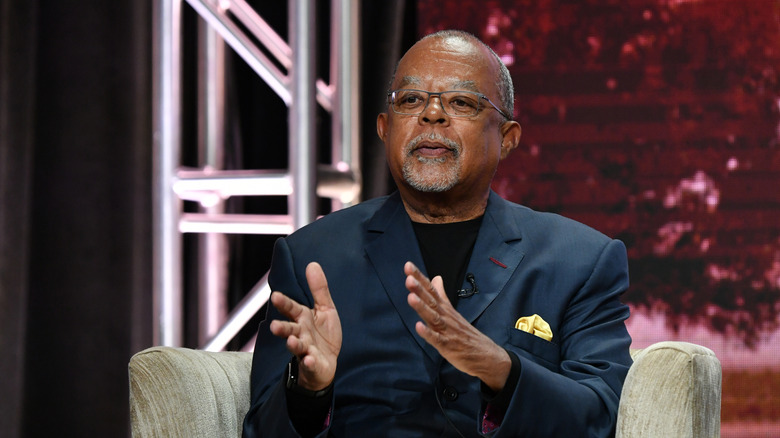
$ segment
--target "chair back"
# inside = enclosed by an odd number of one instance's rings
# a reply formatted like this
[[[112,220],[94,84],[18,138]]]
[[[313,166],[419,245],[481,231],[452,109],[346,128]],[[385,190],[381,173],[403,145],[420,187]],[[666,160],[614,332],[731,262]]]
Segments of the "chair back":
[[[210,352],[183,348],[153,347],[135,354],[130,360],[129,367],[131,428],[133,437],[237,437],[241,437],[243,419],[249,407],[250,373],[252,353],[242,352]]]
[[[618,414],[616,438],[660,437],[705,438],[720,437],[720,420],[722,372],[719,360],[711,350],[699,345],[683,342],[667,341],[654,344],[646,348],[631,351],[634,363],[629,370],[622,392]]]

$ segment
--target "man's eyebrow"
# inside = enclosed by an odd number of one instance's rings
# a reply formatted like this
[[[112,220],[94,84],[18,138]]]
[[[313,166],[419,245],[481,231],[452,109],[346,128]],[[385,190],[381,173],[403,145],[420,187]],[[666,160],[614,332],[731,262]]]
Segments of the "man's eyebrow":
[[[452,83],[452,85],[448,88],[451,90],[463,90],[467,91],[480,92],[479,88],[477,86],[475,81],[471,80],[460,80]],[[423,83],[420,78],[416,76],[403,76],[399,84],[399,88],[403,88],[409,86],[419,86]]]
[[[401,88],[411,85],[419,86],[421,84],[421,80],[418,77],[414,76],[404,76],[401,81],[399,85],[400,89]]]
[[[468,91],[481,92],[477,86],[475,81],[469,80],[459,81],[454,83],[451,88],[454,90],[464,90]]]

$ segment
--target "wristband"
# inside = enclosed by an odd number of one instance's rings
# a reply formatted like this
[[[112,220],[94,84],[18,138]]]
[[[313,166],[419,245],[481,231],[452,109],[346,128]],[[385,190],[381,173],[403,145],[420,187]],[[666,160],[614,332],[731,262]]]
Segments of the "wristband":
[[[317,391],[308,390],[298,385],[298,363],[297,359],[295,356],[288,362],[287,371],[286,386],[287,390],[294,392],[294,393],[314,398],[323,396],[327,394],[331,388],[332,384],[321,390]]]

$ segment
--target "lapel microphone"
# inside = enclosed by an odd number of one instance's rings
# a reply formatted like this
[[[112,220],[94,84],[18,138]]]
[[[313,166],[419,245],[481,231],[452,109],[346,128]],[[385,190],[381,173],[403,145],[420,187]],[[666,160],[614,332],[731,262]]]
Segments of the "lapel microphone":
[[[471,273],[467,273],[466,277],[466,281],[472,286],[468,289],[461,289],[457,291],[457,298],[469,298],[475,294],[479,293],[475,280],[475,276]]]

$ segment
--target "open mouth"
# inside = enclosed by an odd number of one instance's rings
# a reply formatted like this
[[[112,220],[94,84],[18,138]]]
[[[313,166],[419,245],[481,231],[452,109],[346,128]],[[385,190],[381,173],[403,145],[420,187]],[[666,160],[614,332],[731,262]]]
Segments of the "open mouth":
[[[419,156],[433,158],[438,158],[453,153],[453,150],[449,148],[444,145],[436,143],[423,142],[414,149],[411,153]]]

